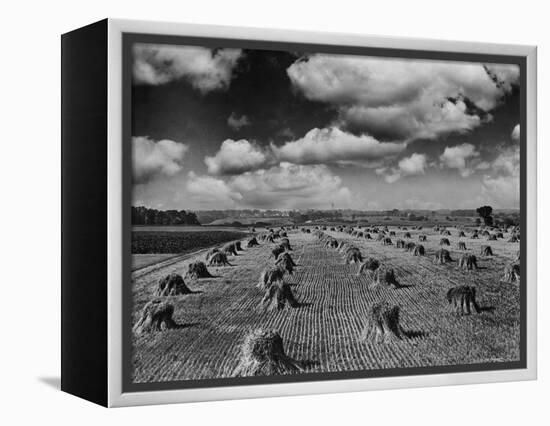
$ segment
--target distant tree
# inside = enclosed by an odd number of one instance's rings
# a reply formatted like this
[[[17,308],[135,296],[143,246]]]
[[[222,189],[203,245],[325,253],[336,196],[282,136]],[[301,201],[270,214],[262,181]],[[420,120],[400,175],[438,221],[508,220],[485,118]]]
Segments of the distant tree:
[[[483,206],[476,209],[476,211],[484,221],[484,224],[488,226],[492,226],[493,224],[493,219],[492,214],[493,210],[491,206]]]
[[[139,207],[132,207],[131,216],[133,226],[134,225],[200,225],[195,213],[191,212],[187,212],[183,210],[179,211],[174,210],[162,211],[154,209],[149,209],[141,206]]]
[[[481,220],[479,217],[475,219],[475,223],[478,227],[481,223]]]

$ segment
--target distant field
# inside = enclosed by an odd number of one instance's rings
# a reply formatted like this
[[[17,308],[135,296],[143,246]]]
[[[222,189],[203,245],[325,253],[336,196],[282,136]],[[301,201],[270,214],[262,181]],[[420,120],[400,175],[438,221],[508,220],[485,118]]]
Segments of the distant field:
[[[378,216],[363,216],[352,219],[351,217],[346,217],[345,221],[333,220],[322,220],[307,224],[305,225],[315,225],[319,224],[334,225],[339,225],[344,223],[351,226],[364,225],[372,226],[376,225],[381,226],[416,226],[431,227],[435,225],[457,227],[455,226],[475,227],[475,218],[458,216],[452,217],[442,216],[438,215],[434,216],[428,216],[426,220],[420,220],[422,221],[404,219],[399,216]]]
[[[242,238],[248,234],[238,231],[216,230],[206,229],[201,227],[197,230],[187,230],[183,231],[181,227],[179,231],[153,230],[141,230],[132,232],[132,239],[131,250],[132,254],[182,254],[229,241]]]
[[[329,218],[314,220],[303,223],[297,223],[296,226],[312,226],[324,224],[329,225],[338,225],[344,223],[353,226],[362,224],[367,225],[398,226],[396,225],[409,226],[414,226],[418,225],[425,226],[441,225],[446,226],[459,226],[459,225],[471,227],[475,226],[475,218],[458,216],[454,217],[450,217],[437,215],[433,216],[428,216],[426,220],[421,221],[404,219],[400,216],[364,216],[355,218],[349,217],[334,220]],[[235,222],[239,222],[243,226],[252,226],[258,223],[265,223],[271,226],[285,226],[294,225],[294,222],[288,218],[282,217],[268,217],[264,218],[256,217],[231,217],[220,219],[203,225],[206,227],[232,227]]]
[[[264,293],[255,286],[264,267],[273,264],[272,243],[263,243],[230,257],[231,266],[208,268],[214,277],[185,282],[196,293],[169,298],[175,308],[174,320],[183,327],[150,335],[134,336],[133,343],[132,375],[135,382],[147,382],[230,377],[237,366],[244,337],[251,331],[260,327],[278,330],[283,339],[287,354],[295,359],[308,362],[310,366],[305,372],[333,372],[391,368],[502,362],[519,360],[520,336],[520,293],[518,284],[505,284],[500,281],[505,264],[515,257],[520,244],[508,242],[509,234],[498,240],[459,238],[457,228],[451,228],[450,247],[453,262],[441,265],[432,263],[433,254],[439,249],[440,234],[425,227],[423,231],[411,230],[411,241],[417,241],[420,233],[427,234],[426,256],[414,256],[405,250],[335,231],[325,231],[340,241],[351,241],[360,249],[365,258],[373,257],[394,269],[401,288],[370,288],[365,276],[357,276],[358,266],[345,264],[342,255],[333,249],[326,248],[313,233],[289,232],[289,238],[293,248],[292,255],[298,265],[293,275],[285,277],[301,307],[276,311],[262,312],[260,305]],[[370,307],[381,300],[401,307],[400,318],[407,337],[398,341],[378,342],[361,340]],[[171,273],[184,275],[190,262],[205,259],[201,253],[133,278],[133,324],[137,321],[140,310],[153,296],[159,279]],[[448,288],[463,284],[476,286],[482,313],[462,316],[452,311],[445,297]],[[457,261],[462,253],[476,254],[479,268],[473,271],[459,269]],[[479,254],[482,244],[492,245],[494,256],[484,257]],[[393,227],[395,234],[391,239],[404,238],[404,231]],[[467,252],[458,251],[458,241],[466,242]]]
[[[230,225],[235,222],[239,222],[243,225],[253,225],[257,223],[264,223],[269,224],[284,225],[284,226],[293,224],[289,218],[281,217],[251,217],[243,218],[239,217],[235,218],[228,217],[230,218],[219,219],[205,225],[209,226]]]

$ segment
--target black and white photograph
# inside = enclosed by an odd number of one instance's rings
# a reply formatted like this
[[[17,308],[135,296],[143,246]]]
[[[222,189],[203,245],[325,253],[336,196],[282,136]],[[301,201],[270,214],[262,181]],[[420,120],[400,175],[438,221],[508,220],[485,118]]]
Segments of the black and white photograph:
[[[125,0],[84,2],[29,0],[4,4],[2,167],[3,197],[2,269],[4,326],[1,424],[104,426],[162,426],[180,421],[192,425],[254,426],[335,425],[509,426],[545,424],[550,383],[550,341],[546,259],[550,256],[547,188],[550,184],[548,114],[550,40],[544,3],[529,0],[520,3],[465,1],[445,7],[435,0],[378,2],[222,1]]]
[[[333,373],[365,374],[356,377],[516,368],[522,364],[522,332],[520,251],[522,212],[520,206],[521,84],[520,66],[516,63],[441,60],[370,54],[345,54],[287,49],[269,50],[193,44],[133,42],[129,47],[131,142],[131,280],[128,297],[131,348],[127,366],[131,384],[184,382],[260,377],[268,381],[327,378]]]

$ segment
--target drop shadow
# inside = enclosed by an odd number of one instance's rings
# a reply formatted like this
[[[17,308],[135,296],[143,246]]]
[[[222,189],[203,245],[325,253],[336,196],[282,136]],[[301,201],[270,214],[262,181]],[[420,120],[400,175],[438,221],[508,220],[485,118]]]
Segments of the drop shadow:
[[[38,377],[37,380],[42,383],[48,386],[57,390],[61,390],[61,378],[59,377]]]
[[[402,284],[394,283],[390,284],[382,283],[369,283],[367,285],[369,289],[375,290],[379,289],[380,290],[399,290],[408,288],[413,287],[415,287],[415,285],[409,284]]]
[[[402,330],[402,333],[404,337],[411,339],[419,338],[423,338],[427,336],[427,333],[422,331],[414,330]]]
[[[309,360],[296,360],[296,363],[304,370],[308,370],[312,369],[321,365],[319,361],[311,360],[307,359]]]
[[[172,329],[178,330],[196,327],[200,325],[200,323],[198,322],[190,322],[192,323],[187,323],[175,324],[177,325],[173,328]]]
[[[467,316],[471,316],[475,314],[480,314],[485,312],[489,313],[493,313],[496,309],[495,307],[491,306],[479,306],[476,308],[472,308],[469,313],[465,308],[463,311],[459,308],[452,308],[451,313],[453,315],[460,317]]]
[[[211,279],[222,278],[222,275],[216,275],[210,274],[210,276],[197,278],[185,276],[184,279],[188,281],[188,282],[195,283]]]
[[[398,290],[408,288],[415,287],[415,285],[411,284],[402,284],[396,283],[398,284],[394,285],[394,288]]]

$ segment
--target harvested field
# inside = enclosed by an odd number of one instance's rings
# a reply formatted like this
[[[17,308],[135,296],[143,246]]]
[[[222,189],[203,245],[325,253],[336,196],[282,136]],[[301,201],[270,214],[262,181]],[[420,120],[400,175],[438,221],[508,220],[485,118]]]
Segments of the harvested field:
[[[373,258],[393,269],[400,287],[369,286],[368,277],[358,273],[361,264],[347,264],[342,254],[327,245],[312,232],[287,231],[293,250],[292,257],[297,265],[291,275],[285,274],[284,280],[300,304],[296,308],[267,310],[260,308],[265,291],[256,287],[263,268],[275,265],[272,252],[277,243],[263,243],[259,246],[248,248],[243,244],[243,251],[231,258],[231,266],[207,266],[212,277],[193,281],[193,293],[167,298],[174,307],[173,319],[179,327],[155,333],[133,335],[132,378],[136,383],[231,377],[239,365],[244,339],[258,329],[277,330],[284,342],[284,352],[293,360],[307,366],[301,372],[329,372],[511,361],[519,360],[519,285],[500,283],[506,265],[517,257],[518,245],[507,242],[511,234],[492,242],[493,257],[477,257],[478,270],[459,269],[458,260],[465,253],[478,255],[485,240],[466,238],[468,250],[458,252],[459,230],[448,227],[451,233],[449,250],[454,262],[434,265],[432,258],[439,247],[440,233],[430,230],[410,230],[412,241],[418,241],[419,235],[428,235],[424,242],[425,256],[414,256],[404,250],[343,232],[327,230],[325,234],[358,247],[364,259]],[[185,275],[191,262],[204,259],[204,253],[198,253],[145,273],[133,274],[133,307],[132,324],[136,324],[145,305],[154,298],[158,280],[172,273]],[[372,305],[382,302],[399,307],[399,324],[402,329],[402,339],[361,339]],[[482,310],[478,315],[460,315],[449,308],[446,296],[449,289],[461,285],[476,287],[476,300]]]

